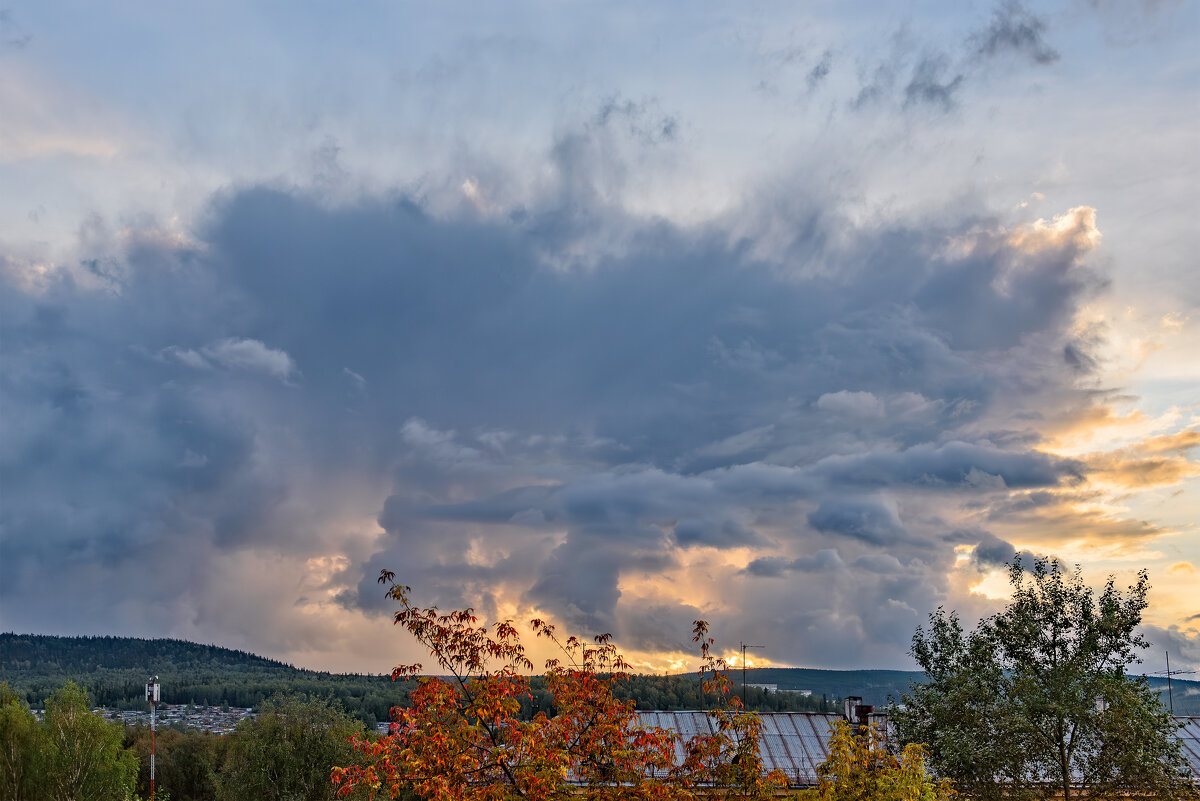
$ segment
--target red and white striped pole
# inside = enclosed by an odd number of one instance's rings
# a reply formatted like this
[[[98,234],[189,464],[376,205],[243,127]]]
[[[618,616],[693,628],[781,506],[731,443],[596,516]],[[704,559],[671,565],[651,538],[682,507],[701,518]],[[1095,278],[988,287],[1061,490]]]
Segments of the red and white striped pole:
[[[155,774],[156,742],[156,725],[155,706],[160,698],[158,676],[153,676],[146,685],[146,697],[150,704],[151,716],[151,735],[152,741],[150,767],[150,801],[154,801],[156,785]]]

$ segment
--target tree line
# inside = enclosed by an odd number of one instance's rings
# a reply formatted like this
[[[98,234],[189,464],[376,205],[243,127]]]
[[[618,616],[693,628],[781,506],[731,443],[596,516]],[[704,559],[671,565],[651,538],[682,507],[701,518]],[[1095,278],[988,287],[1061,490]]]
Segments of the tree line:
[[[159,675],[164,703],[258,708],[265,700],[281,693],[330,698],[367,727],[389,720],[392,707],[407,706],[416,681],[394,682],[389,675],[339,674],[298,669],[286,663],[243,652],[179,640],[106,637],[63,637],[0,633],[0,676],[27,705],[35,708],[68,680],[86,689],[95,705],[119,709],[147,709],[143,687],[147,675]],[[619,690],[642,710],[704,709],[708,705],[698,681],[691,675],[634,675]],[[833,711],[836,704],[821,697],[806,697],[796,693],[770,693],[758,688],[747,689],[747,706],[758,711]],[[553,703],[541,678],[535,677],[522,712],[530,717],[539,710],[554,711]]]

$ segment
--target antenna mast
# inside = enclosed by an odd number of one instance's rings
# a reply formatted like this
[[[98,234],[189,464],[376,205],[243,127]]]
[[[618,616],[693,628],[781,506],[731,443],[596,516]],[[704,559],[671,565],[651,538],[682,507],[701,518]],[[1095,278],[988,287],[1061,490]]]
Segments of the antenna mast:
[[[150,767],[150,801],[154,801],[155,795],[156,727],[156,721],[155,708],[160,699],[160,687],[157,674],[149,679],[145,687],[146,699],[150,703],[151,721],[151,735],[152,741]]]
[[[1173,693],[1171,677],[1176,675],[1196,673],[1198,671],[1192,670],[1172,671],[1170,667],[1169,656],[1169,651],[1164,652],[1166,660],[1166,670],[1156,672],[1152,674],[1158,676],[1165,675],[1168,683],[1168,693],[1170,714],[1174,716],[1173,699]]]
[[[1171,677],[1172,673],[1169,662],[1169,651],[1165,651],[1166,663],[1166,672],[1168,684],[1169,706],[1171,715],[1174,716],[1173,701],[1173,695]]]
[[[741,649],[743,681],[742,695],[743,709],[746,708],[747,693],[746,692],[746,649],[751,648],[765,648],[765,646],[759,645],[750,645],[743,643],[739,643]]]

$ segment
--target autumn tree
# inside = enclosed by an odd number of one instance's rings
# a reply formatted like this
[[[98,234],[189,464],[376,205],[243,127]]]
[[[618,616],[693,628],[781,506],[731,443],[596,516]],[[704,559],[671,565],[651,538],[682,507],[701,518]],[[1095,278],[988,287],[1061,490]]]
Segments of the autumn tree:
[[[1066,574],[1057,562],[1038,559],[1029,572],[1018,558],[1009,567],[1014,596],[1004,611],[982,621],[976,630],[966,635],[956,615],[939,610],[931,615],[929,629],[917,629],[911,652],[926,673],[929,682],[914,686],[892,718],[903,741],[929,743],[930,763],[938,775],[952,778],[965,794],[984,799],[1103,798],[1133,792],[1169,800],[1183,791],[1182,764],[1173,722],[1143,678],[1128,677],[1126,671],[1147,643],[1137,631],[1149,587],[1146,571],[1123,593],[1110,577],[1098,599],[1078,570]]]
[[[758,753],[758,717],[742,710],[703,622],[697,621],[693,637],[700,646],[707,690],[720,700],[711,713],[715,733],[695,736],[682,743],[683,759],[676,761],[677,734],[641,725],[632,701],[619,699],[614,688],[626,680],[629,667],[606,633],[589,642],[571,636],[561,640],[552,624],[537,619],[530,623],[535,635],[557,644],[563,656],[545,663],[545,680],[556,713],[551,717],[542,709],[531,719],[520,718],[520,699],[530,697],[529,675],[534,667],[511,620],[482,626],[471,609],[443,612],[434,607],[421,608],[410,603],[410,587],[394,584],[394,574],[385,570],[380,576],[389,597],[400,605],[393,619],[427,648],[445,678],[422,677],[406,709],[395,708],[391,737],[354,739],[363,763],[333,770],[332,779],[341,797],[362,789],[396,799],[410,792],[437,801],[501,801],[505,799],[561,799],[579,795],[597,799],[692,799],[702,789],[718,788],[728,797],[763,798],[785,780],[778,773],[766,777]],[[422,664],[396,667],[392,677],[397,680],[422,675]]]

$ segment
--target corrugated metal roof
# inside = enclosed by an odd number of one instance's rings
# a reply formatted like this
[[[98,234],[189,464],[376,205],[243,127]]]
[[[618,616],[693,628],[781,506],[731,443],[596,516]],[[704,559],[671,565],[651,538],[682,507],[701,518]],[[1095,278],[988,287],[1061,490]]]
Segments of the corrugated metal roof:
[[[792,712],[760,713],[760,753],[765,769],[782,771],[793,785],[812,785],[818,782],[817,766],[827,757],[832,724],[845,718],[837,714]],[[679,733],[675,747],[677,765],[684,760],[686,742],[698,734],[709,735],[715,732],[707,713],[703,711],[638,711],[637,716],[642,727],[654,727]],[[1200,717],[1174,717],[1182,726],[1177,735],[1191,770],[1193,781],[1200,782]],[[876,728],[888,735],[886,714],[876,713],[869,717]]]
[[[1174,718],[1176,723],[1182,724],[1182,728],[1178,731],[1177,737],[1181,744],[1183,753],[1190,766],[1192,775],[1194,781],[1200,781],[1200,717],[1184,717],[1178,716]]]
[[[760,753],[767,771],[779,769],[795,784],[815,784],[818,780],[816,767],[828,756],[827,744],[830,734],[830,727],[834,722],[842,719],[841,715],[820,713],[760,713]],[[638,711],[639,725],[673,731],[679,734],[675,747],[677,765],[685,758],[687,741],[698,734],[711,735],[715,730],[707,713],[702,711],[648,712]]]

